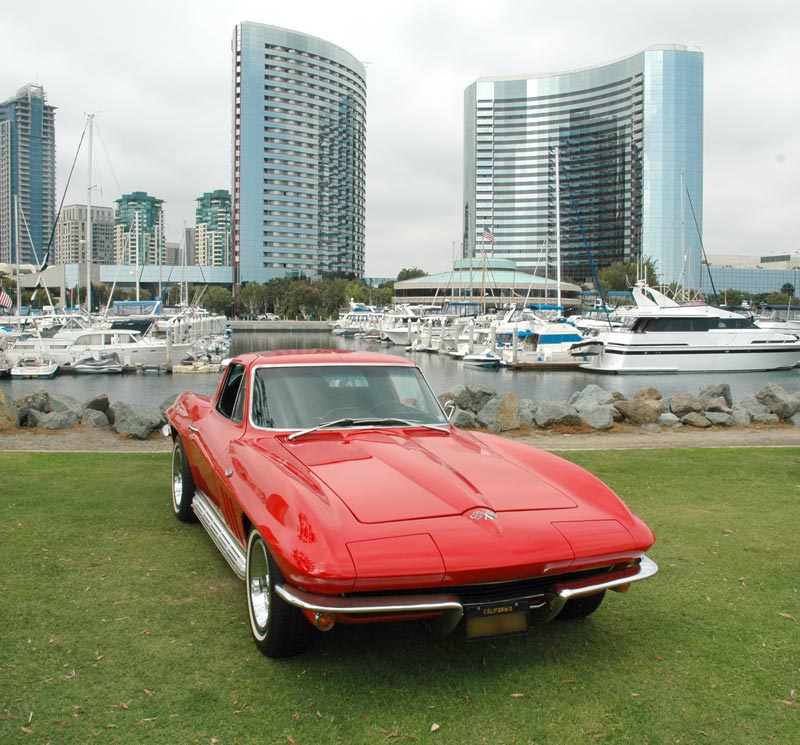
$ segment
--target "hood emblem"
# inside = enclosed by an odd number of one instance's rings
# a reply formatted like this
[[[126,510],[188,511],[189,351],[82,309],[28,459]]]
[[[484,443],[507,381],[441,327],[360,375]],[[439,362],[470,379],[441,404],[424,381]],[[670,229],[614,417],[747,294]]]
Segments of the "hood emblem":
[[[489,509],[481,508],[482,509],[477,509],[470,514],[470,519],[478,521],[482,520],[493,521],[497,519],[497,514],[493,511]]]

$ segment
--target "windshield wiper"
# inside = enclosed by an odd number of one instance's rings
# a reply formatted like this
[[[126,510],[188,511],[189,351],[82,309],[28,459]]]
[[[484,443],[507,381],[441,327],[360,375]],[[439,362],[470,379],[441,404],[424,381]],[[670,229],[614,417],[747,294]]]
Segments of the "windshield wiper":
[[[313,427],[297,431],[291,434],[286,439],[293,440],[317,431],[336,427],[367,426],[382,425],[386,426],[395,425],[415,427],[422,427],[442,432],[449,431],[446,424],[434,424],[417,422],[399,418],[371,417],[365,418],[343,418],[325,422]]]

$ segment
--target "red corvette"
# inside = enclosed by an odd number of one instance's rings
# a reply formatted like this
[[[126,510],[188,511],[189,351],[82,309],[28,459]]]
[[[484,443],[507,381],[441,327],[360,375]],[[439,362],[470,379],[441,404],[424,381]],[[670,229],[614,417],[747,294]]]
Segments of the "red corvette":
[[[461,625],[470,639],[524,632],[536,620],[585,617],[598,608],[607,589],[622,591],[657,572],[656,564],[644,554],[654,543],[654,534],[608,487],[587,472],[555,456],[499,436],[461,431],[452,426],[417,366],[410,360],[383,354],[317,350],[247,353],[228,363],[214,398],[184,392],[166,413],[173,442],[172,501],[177,519],[188,522],[199,519],[245,586],[253,639],[263,653],[274,658],[297,653],[309,645],[316,629],[327,632],[336,624],[429,618],[446,633]]]

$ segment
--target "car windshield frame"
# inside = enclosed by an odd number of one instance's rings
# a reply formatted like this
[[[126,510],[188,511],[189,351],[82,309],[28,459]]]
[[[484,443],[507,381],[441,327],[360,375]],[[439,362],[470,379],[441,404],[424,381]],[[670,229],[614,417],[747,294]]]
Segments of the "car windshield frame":
[[[270,364],[254,365],[250,376],[248,417],[251,426],[259,430],[298,431],[319,429],[393,427],[404,426],[442,427],[450,424],[447,416],[418,366],[389,363],[325,362],[281,365]]]

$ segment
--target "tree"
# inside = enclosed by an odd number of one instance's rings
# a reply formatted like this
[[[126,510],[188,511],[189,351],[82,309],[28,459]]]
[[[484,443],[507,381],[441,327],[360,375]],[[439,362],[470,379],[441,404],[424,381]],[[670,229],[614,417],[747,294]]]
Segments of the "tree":
[[[610,291],[622,291],[629,290],[635,284],[637,276],[637,265],[619,262],[598,271],[598,279],[604,294]],[[653,259],[647,259],[644,264],[645,278],[649,285],[654,286],[658,284],[658,279]]]
[[[231,291],[229,289],[216,285],[210,285],[203,299],[203,304],[210,312],[220,314],[228,314],[232,308],[233,298]]]
[[[237,299],[245,312],[250,315],[255,315],[265,312],[267,292],[264,286],[256,282],[248,282],[241,287],[237,295]]]
[[[319,306],[320,302],[320,297],[319,290],[313,285],[306,280],[297,280],[292,283],[287,300],[288,308],[287,317],[293,317],[302,316],[305,321],[313,317]]]
[[[397,281],[402,281],[416,278],[421,277],[428,276],[425,271],[415,267],[416,268],[405,268],[400,271],[397,276]]]
[[[780,290],[781,293],[790,297],[793,297],[795,294],[795,288],[792,284],[787,282],[787,283],[783,284]]]

